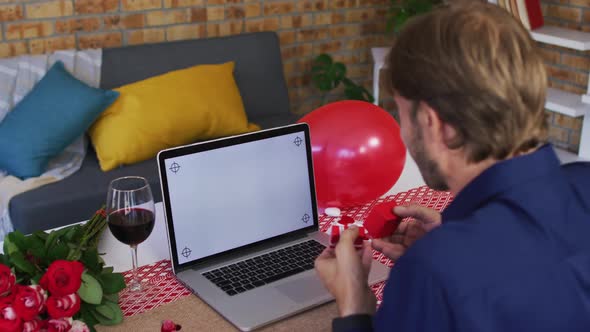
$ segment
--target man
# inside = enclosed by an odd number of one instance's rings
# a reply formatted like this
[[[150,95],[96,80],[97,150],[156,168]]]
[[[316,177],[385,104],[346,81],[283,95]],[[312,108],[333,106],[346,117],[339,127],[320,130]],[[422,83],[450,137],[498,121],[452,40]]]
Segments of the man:
[[[418,222],[403,225],[390,239],[373,240],[372,247],[396,261],[386,285],[382,304],[375,314],[375,299],[366,283],[372,248],[367,246],[359,253],[352,247],[359,230],[344,231],[335,250],[326,249],[316,260],[316,270],[337,301],[340,317],[334,320],[333,329],[339,331],[502,331],[590,331],[590,165],[581,163],[562,167],[550,145],[546,144],[547,126],[544,108],[547,81],[542,59],[528,32],[506,12],[492,4],[472,3],[438,8],[409,22],[396,40],[388,60],[387,82],[398,107],[402,136],[426,183],[433,189],[451,191],[455,198],[442,214],[420,206],[397,207],[394,212],[402,217],[414,217]]]

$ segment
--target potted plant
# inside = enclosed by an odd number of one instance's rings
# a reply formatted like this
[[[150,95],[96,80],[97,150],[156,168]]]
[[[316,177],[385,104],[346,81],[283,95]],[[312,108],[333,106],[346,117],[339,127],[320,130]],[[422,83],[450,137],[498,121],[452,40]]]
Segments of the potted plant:
[[[407,20],[414,16],[428,12],[435,6],[443,2],[440,0],[390,0],[390,6],[387,17],[387,30],[397,32],[401,29]]]
[[[366,101],[371,103],[375,100],[372,95],[367,89],[362,86],[357,84],[346,76],[346,67],[343,63],[334,61],[330,55],[326,54],[321,54],[314,59],[312,67],[312,81],[315,87],[324,93],[323,102],[324,105],[329,92],[342,84],[344,87],[344,94],[348,100],[357,100]]]

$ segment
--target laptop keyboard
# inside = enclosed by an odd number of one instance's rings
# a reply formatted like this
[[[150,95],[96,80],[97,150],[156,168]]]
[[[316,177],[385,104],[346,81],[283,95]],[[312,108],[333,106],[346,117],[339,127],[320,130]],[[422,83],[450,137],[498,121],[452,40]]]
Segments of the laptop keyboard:
[[[253,289],[310,269],[314,269],[314,260],[326,247],[312,239],[301,243],[226,266],[210,271],[203,273],[203,276],[215,284],[225,292],[231,296]]]

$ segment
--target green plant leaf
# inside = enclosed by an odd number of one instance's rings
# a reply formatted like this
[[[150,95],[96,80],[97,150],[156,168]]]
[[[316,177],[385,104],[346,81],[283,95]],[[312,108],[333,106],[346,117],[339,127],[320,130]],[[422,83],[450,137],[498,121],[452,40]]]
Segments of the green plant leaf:
[[[32,234],[32,235],[38,238],[44,242],[44,244],[46,240],[48,236],[48,234],[46,232],[42,231],[37,231]]]
[[[63,228],[58,230],[50,232],[47,238],[45,243],[45,247],[48,248],[52,246],[58,239],[60,237],[66,232],[67,232],[68,228]]]
[[[1,263],[7,266],[10,266],[10,262],[7,256],[8,255],[2,254],[0,254],[0,263]]]
[[[94,272],[100,272],[100,268],[98,258],[98,252],[96,248],[92,248],[94,249],[90,249],[86,250],[82,253],[81,260],[83,264]]]
[[[95,310],[105,318],[108,320],[113,320],[115,317],[115,312],[111,310],[111,308],[106,303],[96,307]]]
[[[10,257],[11,260],[14,265],[17,269],[30,275],[33,275],[35,272],[35,267],[32,263],[25,259],[25,256],[20,252],[14,252]]]
[[[97,279],[95,278],[86,271],[82,275],[82,283],[79,290],[78,289],[78,294],[82,300],[88,303],[93,304],[100,304],[102,300],[103,294],[103,290],[101,285]]]
[[[52,261],[60,259],[63,259],[68,255],[69,251],[68,245],[62,242],[57,242],[59,243],[56,243],[48,249],[47,255],[48,259]]]
[[[322,91],[326,92],[331,90],[332,88],[332,83],[330,79],[325,75],[317,75],[312,77],[312,81],[314,82],[315,87]]]
[[[38,285],[40,281],[41,277],[42,279],[42,275],[43,274],[39,273],[37,274],[31,278],[31,283],[34,284]]]
[[[105,326],[114,325],[121,323],[123,319],[123,314],[120,308],[117,304],[109,302],[104,302],[106,303],[96,307],[94,311],[92,311],[95,317],[101,325],[107,325]]]
[[[125,281],[123,275],[119,273],[113,273],[111,274],[101,274],[100,278],[102,282],[103,288],[104,293],[108,294],[117,293],[122,290],[126,287]]]
[[[108,266],[110,267],[105,267],[103,268],[101,273],[104,274],[106,274],[113,273],[114,269],[114,267]]]
[[[7,237],[9,237],[12,243],[13,243],[18,247],[20,251],[26,251],[27,247],[26,246],[25,237],[19,230],[9,233]]]
[[[66,232],[64,236],[64,237],[68,242],[73,240],[75,239],[78,232],[77,231],[77,227],[75,226],[71,226]],[[78,237],[79,239],[79,236]]]
[[[44,241],[38,237],[33,235],[32,235],[25,238],[25,244],[28,249],[28,252],[38,259],[43,260],[45,260],[47,251],[45,249],[44,245]]]
[[[111,294],[103,294],[103,300],[115,303],[118,303],[119,299],[119,293],[113,293]]]
[[[8,236],[5,238],[3,252],[9,255],[10,256],[16,252],[19,252],[19,248],[10,240]]]
[[[92,313],[93,310],[95,306],[87,303],[82,303],[81,305],[81,309],[79,313],[80,318],[86,323],[90,330],[91,331],[96,331],[93,326],[99,323],[98,321]]]
[[[327,54],[324,53],[317,56],[314,61],[317,64],[323,66],[330,66],[333,62],[333,60],[331,56]]]

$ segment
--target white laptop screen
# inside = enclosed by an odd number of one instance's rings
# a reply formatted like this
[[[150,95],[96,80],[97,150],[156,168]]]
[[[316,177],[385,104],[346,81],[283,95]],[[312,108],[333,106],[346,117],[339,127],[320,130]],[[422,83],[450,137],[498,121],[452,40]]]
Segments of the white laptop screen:
[[[314,224],[314,207],[310,173],[307,149],[308,142],[304,131],[301,131],[165,159],[164,161],[169,199],[169,210],[173,223],[174,242],[179,264],[184,264],[246,245],[308,227]]]

